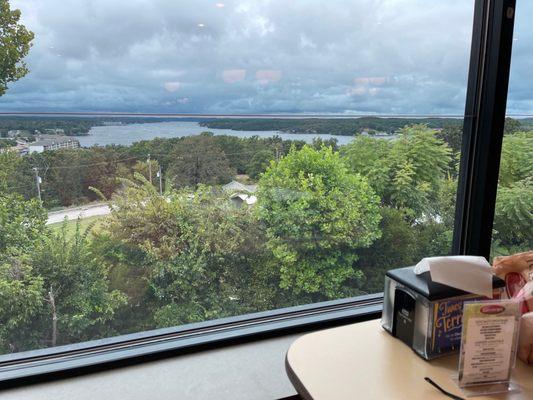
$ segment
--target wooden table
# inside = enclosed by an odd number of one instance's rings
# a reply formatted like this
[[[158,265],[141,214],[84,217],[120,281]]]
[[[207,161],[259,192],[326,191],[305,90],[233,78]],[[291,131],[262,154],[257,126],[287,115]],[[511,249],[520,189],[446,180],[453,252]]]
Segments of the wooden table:
[[[449,399],[423,379],[429,377],[445,390],[459,396],[465,397],[452,380],[452,375],[457,372],[458,355],[449,356],[428,362],[417,355],[408,347],[381,328],[379,319],[341,327],[316,332],[299,337],[291,346],[286,357],[286,367],[289,378],[300,395],[307,400],[377,399],[381,400],[404,399],[412,400]],[[522,388],[522,392],[472,398],[476,400],[486,399],[533,400],[533,366],[527,366],[518,360],[512,377]]]

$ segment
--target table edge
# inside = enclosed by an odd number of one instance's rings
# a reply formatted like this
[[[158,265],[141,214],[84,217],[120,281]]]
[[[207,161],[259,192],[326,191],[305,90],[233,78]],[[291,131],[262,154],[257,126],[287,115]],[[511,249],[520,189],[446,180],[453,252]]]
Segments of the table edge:
[[[290,349],[286,351],[285,360],[285,369],[289,380],[298,394],[305,400],[314,400],[311,395],[302,383],[296,374],[293,370],[288,359],[288,354]]]

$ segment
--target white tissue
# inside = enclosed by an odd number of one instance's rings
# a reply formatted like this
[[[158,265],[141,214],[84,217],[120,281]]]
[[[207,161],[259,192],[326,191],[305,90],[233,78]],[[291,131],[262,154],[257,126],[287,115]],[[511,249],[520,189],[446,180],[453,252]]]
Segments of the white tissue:
[[[416,265],[414,270],[415,274],[420,274],[429,271],[432,281],[443,284],[468,292],[492,298],[493,297],[492,282],[493,275],[490,265],[484,257],[476,256],[448,256],[444,257],[436,257],[424,258]]]

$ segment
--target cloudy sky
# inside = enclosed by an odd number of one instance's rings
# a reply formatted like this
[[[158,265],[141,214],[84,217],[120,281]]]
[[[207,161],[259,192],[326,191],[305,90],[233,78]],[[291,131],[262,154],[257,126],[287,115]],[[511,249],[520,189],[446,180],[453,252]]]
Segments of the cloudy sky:
[[[464,111],[473,5],[471,0],[114,0],[11,0],[12,6],[22,10],[24,23],[36,34],[34,45],[27,60],[31,73],[17,83],[11,84],[8,93],[0,99],[0,111],[51,111],[248,114],[254,113],[459,114]],[[533,44],[533,29],[527,26],[527,15],[532,16],[533,1],[519,0],[509,107],[511,113],[533,113],[533,57],[530,50]]]

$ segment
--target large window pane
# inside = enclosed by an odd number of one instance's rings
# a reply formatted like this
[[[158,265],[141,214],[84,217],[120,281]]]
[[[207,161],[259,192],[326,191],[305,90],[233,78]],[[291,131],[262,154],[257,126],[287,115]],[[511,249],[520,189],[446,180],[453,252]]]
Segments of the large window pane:
[[[0,353],[6,353],[78,342],[98,338],[382,291],[384,271],[411,264],[425,256],[450,254],[472,23],[472,2],[439,0],[359,1],[105,1],[10,1],[12,9],[21,9],[21,23],[35,34],[29,54],[5,80],[7,91],[0,96],[0,231]],[[18,54],[29,36],[18,28]]]
[[[533,42],[533,35],[528,18],[533,11],[533,6],[530,2],[521,0],[517,2],[517,11],[515,25],[507,107],[507,117],[504,135],[501,158],[497,200],[496,205],[491,255],[495,256],[508,255],[533,249],[533,93],[531,73],[533,66],[533,54],[530,47]]]

